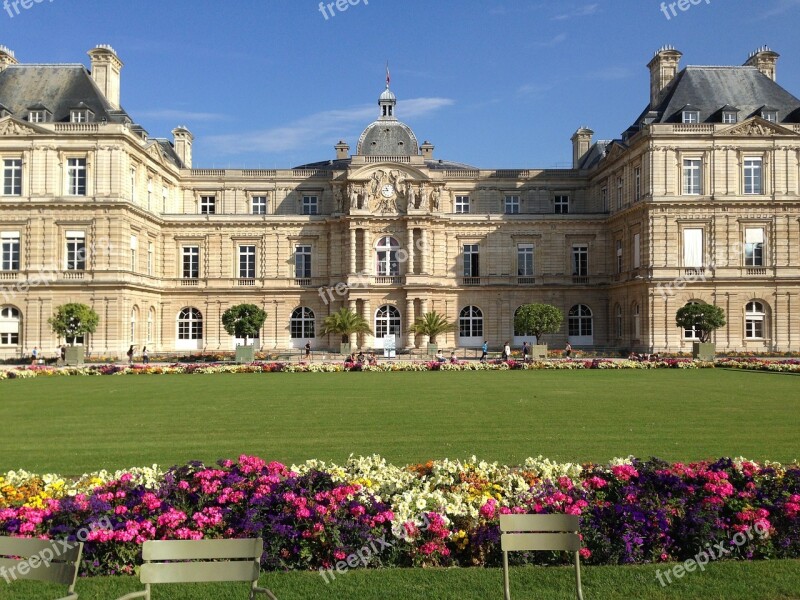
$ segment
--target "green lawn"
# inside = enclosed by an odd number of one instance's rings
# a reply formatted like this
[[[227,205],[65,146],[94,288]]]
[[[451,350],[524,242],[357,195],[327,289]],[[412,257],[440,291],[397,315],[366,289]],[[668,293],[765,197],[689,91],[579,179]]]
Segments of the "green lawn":
[[[683,461],[737,455],[788,462],[800,457],[797,432],[800,428],[798,378],[794,375],[717,370],[599,371],[556,371],[138,376],[50,378],[0,381],[3,435],[0,439],[0,471],[21,468],[72,475],[91,470],[158,464],[168,466],[194,459],[209,461],[249,453],[289,463],[315,458],[342,461],[350,454],[380,453],[396,464],[471,456],[511,463],[539,454],[563,461],[605,461],[616,456],[633,455]]]
[[[755,563],[725,562],[708,564],[704,573],[694,572],[663,588],[656,578],[656,569],[668,569],[671,565],[624,567],[586,567],[583,571],[584,595],[587,600],[781,600],[800,598],[800,561],[776,561]],[[482,600],[502,598],[502,573],[499,569],[474,569],[442,570],[355,570],[326,585],[318,573],[269,573],[262,576],[261,583],[270,587],[280,600],[319,600],[323,598],[355,600]],[[575,600],[572,573],[568,568],[512,568],[512,599],[517,600]],[[154,586],[152,600],[242,600],[248,596],[244,584]],[[82,600],[111,600],[142,587],[135,578],[80,579],[76,588]],[[0,581],[0,600],[38,600],[57,597],[64,588],[51,588],[30,582],[16,583],[11,587]]]

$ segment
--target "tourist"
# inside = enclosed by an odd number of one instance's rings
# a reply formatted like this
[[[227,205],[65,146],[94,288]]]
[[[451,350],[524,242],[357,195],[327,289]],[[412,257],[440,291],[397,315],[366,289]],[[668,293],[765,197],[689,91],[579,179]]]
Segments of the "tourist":
[[[142,352],[142,359],[144,364],[147,365],[149,364],[149,353],[146,346],[144,346]]]
[[[358,364],[363,365],[365,362],[365,356],[363,352],[364,351],[359,351],[357,358],[357,362]]]
[[[484,363],[487,361],[488,355],[488,341],[484,340],[482,347],[482,355],[480,359],[480,362]]]
[[[305,359],[309,360],[311,356],[311,347],[310,340],[308,340],[304,347],[305,351]]]
[[[453,364],[457,364],[458,362],[455,351],[452,351],[450,357],[450,363]]]
[[[436,360],[438,363],[442,363],[446,362],[446,360],[441,350],[438,350],[436,355],[435,356]]]
[[[132,344],[127,352],[127,355],[129,363],[129,365],[132,365],[133,363],[134,349],[136,348]]]
[[[572,347],[571,345],[568,341],[565,347],[564,354],[565,358],[570,358],[572,353]]]
[[[503,354],[503,360],[506,361],[510,360],[511,356],[511,350],[510,345],[508,341],[506,341],[504,345]]]
[[[530,346],[527,341],[524,341],[522,347],[523,361],[527,363],[528,361],[529,356],[530,352]]]
[[[349,366],[348,365],[352,367],[355,363],[356,362],[355,353],[351,353],[345,360],[345,366]]]
[[[39,354],[38,347],[34,347],[32,351],[32,360],[31,365],[36,365],[38,361],[38,356]]]
[[[370,351],[368,358],[369,365],[374,366],[378,365],[377,364],[377,359],[374,351]]]

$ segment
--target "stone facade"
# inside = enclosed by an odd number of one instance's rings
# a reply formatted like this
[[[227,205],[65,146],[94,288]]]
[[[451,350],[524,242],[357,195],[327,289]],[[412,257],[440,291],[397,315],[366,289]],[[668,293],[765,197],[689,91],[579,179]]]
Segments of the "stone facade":
[[[192,169],[192,135],[185,126],[173,130],[173,141],[152,139],[119,108],[121,62],[109,46],[91,50],[92,68],[53,65],[52,76],[75,82],[91,77],[99,95],[71,108],[52,99],[14,97],[5,79],[25,77],[26,70],[8,49],[0,47],[0,157],[4,187],[0,199],[0,231],[4,252],[0,266],[0,357],[27,354],[37,345],[48,355],[60,344],[46,322],[58,305],[76,301],[91,305],[100,315],[99,329],[85,341],[94,355],[120,355],[132,344],[154,352],[231,351],[236,343],[221,327],[221,313],[242,301],[262,306],[269,315],[258,342],[264,351],[301,347],[310,339],[316,349],[336,348],[339,339],[316,335],[325,316],[345,305],[363,314],[376,332],[351,341],[364,348],[382,348],[384,332],[396,332],[398,348],[423,348],[427,340],[407,332],[421,314],[435,310],[458,324],[455,332],[438,337],[440,347],[476,347],[485,339],[495,348],[507,340],[518,346],[524,338],[514,336],[513,313],[521,304],[544,301],[568,314],[561,332],[543,340],[555,348],[564,344],[642,351],[689,351],[693,336],[674,326],[675,311],[689,301],[703,301],[724,307],[729,324],[714,335],[719,350],[800,351],[800,101],[784,100],[775,119],[770,106],[718,119],[685,105],[680,122],[656,108],[674,100],[694,78],[723,76],[703,68],[678,70],[679,51],[664,48],[653,58],[650,109],[618,141],[594,142],[587,127],[573,135],[573,169],[485,170],[434,158],[431,143],[418,144],[412,131],[396,119],[394,93],[381,94],[379,119],[362,134],[357,155],[343,141],[336,146],[336,159],[285,170]],[[729,67],[724,76],[764,78],[764,86],[774,84],[776,54],[763,48],[742,67]],[[733,109],[736,98],[724,97],[722,88],[716,103]]]

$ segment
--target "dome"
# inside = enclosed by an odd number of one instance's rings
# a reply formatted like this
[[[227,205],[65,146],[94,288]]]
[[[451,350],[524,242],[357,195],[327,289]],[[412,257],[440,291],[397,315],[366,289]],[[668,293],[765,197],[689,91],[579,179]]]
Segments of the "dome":
[[[419,146],[416,136],[410,128],[396,118],[394,111],[397,102],[397,98],[388,85],[379,98],[379,105],[380,109],[379,118],[368,126],[359,138],[356,154],[366,156],[413,156],[419,154]]]
[[[382,93],[379,98],[379,103],[385,101],[389,101],[396,102],[397,99],[395,94],[387,87]]]

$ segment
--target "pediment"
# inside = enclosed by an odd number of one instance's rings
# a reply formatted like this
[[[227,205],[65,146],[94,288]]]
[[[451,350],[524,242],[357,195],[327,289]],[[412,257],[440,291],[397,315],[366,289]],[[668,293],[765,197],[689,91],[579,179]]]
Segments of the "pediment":
[[[165,163],[165,157],[163,152],[160,146],[157,142],[153,141],[146,149],[148,155],[155,159],[159,164],[164,165]]]
[[[417,209],[435,201],[438,207],[441,190],[431,184],[429,178],[419,170],[403,165],[392,163],[382,163],[377,165],[369,165],[351,174],[343,191],[343,203],[345,198],[351,211],[365,211],[371,214],[389,215],[407,213],[409,209]]]
[[[32,124],[18,120],[12,116],[8,116],[0,120],[0,136],[19,136],[30,135],[53,134],[49,131]]]
[[[755,116],[745,121],[731,126],[716,133],[715,136],[719,137],[742,136],[752,136],[763,137],[781,135],[795,136],[797,134],[792,130],[757,116]]]

